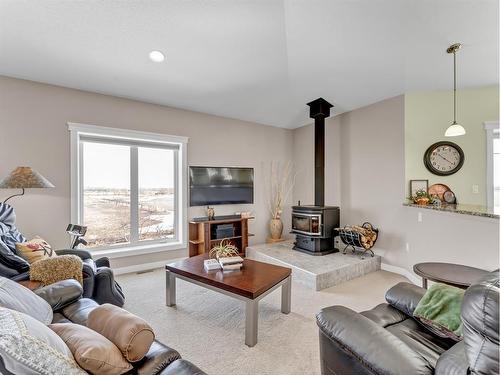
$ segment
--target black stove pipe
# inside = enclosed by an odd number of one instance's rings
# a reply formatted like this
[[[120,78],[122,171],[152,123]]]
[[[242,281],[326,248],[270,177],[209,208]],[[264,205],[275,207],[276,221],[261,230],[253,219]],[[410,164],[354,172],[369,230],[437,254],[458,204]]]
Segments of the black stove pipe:
[[[314,132],[315,146],[315,179],[314,177],[315,185],[314,192],[315,190],[315,206],[324,206],[325,200],[325,123],[325,118],[330,117],[330,109],[334,106],[322,98],[319,98],[307,104],[310,108],[310,117],[315,120],[315,128]]]

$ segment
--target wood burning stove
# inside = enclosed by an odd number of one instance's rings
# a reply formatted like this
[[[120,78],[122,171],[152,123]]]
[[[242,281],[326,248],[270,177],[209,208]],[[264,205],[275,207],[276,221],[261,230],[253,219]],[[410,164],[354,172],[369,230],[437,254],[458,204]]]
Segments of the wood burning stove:
[[[329,206],[324,206],[324,170],[325,140],[324,134],[325,118],[330,117],[330,110],[333,106],[321,97],[307,104],[310,106],[310,117],[315,119],[315,124],[315,205],[300,205],[292,207],[292,233],[296,233],[296,239],[294,249],[314,255],[324,255],[340,251],[334,247],[334,239],[337,233],[334,229],[340,227],[340,211],[339,207]]]
[[[334,239],[337,234],[335,230],[340,224],[340,211],[339,207],[329,206],[316,206],[309,205],[305,206],[292,206],[292,232],[296,234],[296,239],[294,249],[316,255],[326,255],[338,251],[334,246]]]

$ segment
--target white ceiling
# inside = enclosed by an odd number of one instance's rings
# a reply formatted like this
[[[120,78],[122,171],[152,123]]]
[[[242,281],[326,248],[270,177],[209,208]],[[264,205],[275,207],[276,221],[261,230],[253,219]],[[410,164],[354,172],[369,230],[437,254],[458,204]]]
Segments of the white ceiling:
[[[281,127],[294,128],[309,122],[306,102],[321,96],[334,104],[336,114],[409,91],[447,89],[452,88],[452,57],[444,52],[452,42],[461,42],[463,47],[458,56],[459,88],[495,84],[499,83],[499,0],[204,0],[126,1],[0,0],[0,74],[124,97]],[[147,54],[156,48],[167,54],[165,63],[152,63]]]

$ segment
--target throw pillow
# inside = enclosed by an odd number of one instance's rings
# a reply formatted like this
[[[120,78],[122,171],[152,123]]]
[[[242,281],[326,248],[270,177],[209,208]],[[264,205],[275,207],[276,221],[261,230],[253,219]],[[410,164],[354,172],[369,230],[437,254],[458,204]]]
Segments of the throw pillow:
[[[155,338],[154,332],[147,322],[133,314],[119,307],[109,304],[103,304],[90,312],[88,317],[87,326],[112,341],[121,351],[124,357],[130,362],[135,362],[141,360],[147,353]]]
[[[27,288],[9,279],[0,276],[0,307],[8,308],[14,310],[24,313],[41,322],[44,324],[51,324],[53,317],[53,312],[51,306],[43,299]]]
[[[465,291],[461,289],[452,286],[436,283],[429,288],[418,304],[413,314],[416,319],[417,319],[431,331],[440,337],[449,338],[459,342],[462,338],[462,323],[460,315],[462,301]]]
[[[6,308],[0,308],[0,357],[6,370],[13,374],[37,374],[56,375],[60,374],[75,375],[82,375],[86,373],[76,364],[71,352],[62,339],[45,325],[25,314]]]
[[[71,279],[75,279],[81,284],[83,284],[83,277],[82,273],[83,265],[82,261],[77,255],[63,255],[55,257],[39,260],[30,265],[30,279],[33,281],[40,281],[45,285],[49,285],[62,280]]]
[[[39,260],[54,257],[58,256],[57,255],[50,245],[46,241],[40,237],[37,236],[31,240],[24,242],[20,243],[16,243],[16,253],[25,259],[31,264]]]
[[[123,356],[120,350],[108,339],[96,332],[84,326],[71,323],[50,324],[49,327],[64,341],[71,351],[77,363],[85,370],[92,374],[109,375],[120,375],[132,369],[131,365]]]

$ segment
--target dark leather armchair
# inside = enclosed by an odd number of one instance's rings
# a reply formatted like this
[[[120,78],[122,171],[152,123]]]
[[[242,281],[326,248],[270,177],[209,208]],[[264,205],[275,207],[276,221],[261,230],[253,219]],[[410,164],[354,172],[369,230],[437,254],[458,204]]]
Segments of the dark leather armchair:
[[[321,371],[323,375],[346,374],[434,374],[438,375],[499,374],[499,274],[498,270],[486,275],[466,290],[461,311],[463,326],[463,340],[457,343],[437,336],[413,319],[413,312],[425,292],[423,288],[407,283],[399,283],[386,293],[386,302],[368,311],[357,313],[343,306],[334,306],[323,309],[317,316],[320,340]]]
[[[87,250],[79,249],[65,249],[56,251],[57,255],[71,254],[79,256],[82,260],[83,264],[83,297],[92,298],[100,304],[107,303],[111,303],[121,307],[124,303],[124,295],[119,284],[114,280],[114,276],[109,263],[109,259],[104,257],[93,261],[91,254]],[[26,238],[22,234],[15,226],[16,216],[13,207],[7,204],[0,203],[0,276],[6,277],[18,281],[29,280],[29,264],[27,261],[16,254],[15,244],[19,242],[25,242]]]

